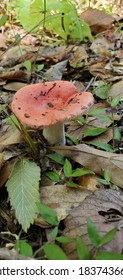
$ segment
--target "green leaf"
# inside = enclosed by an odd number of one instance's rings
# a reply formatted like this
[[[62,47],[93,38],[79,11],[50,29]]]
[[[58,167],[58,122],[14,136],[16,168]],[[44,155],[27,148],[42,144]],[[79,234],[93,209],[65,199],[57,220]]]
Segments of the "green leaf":
[[[94,94],[100,98],[101,99],[107,99],[108,97],[109,90],[110,88],[110,84],[104,84],[102,85],[100,87],[100,85],[95,88],[94,89]]]
[[[88,115],[94,116],[97,115],[102,114],[100,113],[104,112],[105,109],[101,108],[97,108],[95,109],[91,109],[88,111]]]
[[[45,172],[45,175],[50,179],[55,182],[60,182],[60,177],[58,173],[54,171],[48,171],[50,172]]]
[[[96,118],[104,122],[112,123],[113,122],[112,118],[105,115],[98,114],[100,115],[95,115]]]
[[[79,185],[78,184],[71,181],[70,182],[66,182],[66,186],[72,188],[77,188]]]
[[[78,145],[79,143],[78,139],[75,137],[67,133],[65,133],[66,137],[70,139],[75,145]]]
[[[83,168],[84,169],[78,168],[76,168],[72,173],[71,177],[77,177],[88,174],[96,174],[94,172],[89,169]]]
[[[69,177],[67,178],[71,177],[72,173],[72,165],[68,159],[65,159],[64,165],[63,169],[65,177]]]
[[[76,121],[80,123],[84,123],[85,122],[85,118],[84,117],[80,115],[80,116],[77,117]]]
[[[121,98],[120,95],[117,95],[117,97],[116,95],[110,103],[110,106],[113,107],[117,106]]]
[[[30,60],[26,60],[23,64],[28,71],[31,71],[32,65],[31,61]]]
[[[96,260],[123,260],[123,254],[119,254],[114,252],[109,251],[111,252],[105,251],[107,252],[101,252],[96,256]]]
[[[105,169],[104,172],[104,178],[109,184],[110,182],[110,178],[111,180],[110,175],[110,171],[107,169]]]
[[[18,221],[21,225],[24,231],[26,232],[29,227],[33,222],[35,217],[36,217],[37,208],[36,203],[40,200],[39,191],[40,170],[39,166],[35,163],[31,161],[24,159],[22,159],[17,161],[9,178],[6,184],[7,190],[8,192],[11,205],[15,210],[15,214]]]
[[[44,251],[46,255],[49,260],[68,260],[68,259],[65,253],[64,252],[58,245],[54,244],[47,244],[43,246],[44,250]]]
[[[58,234],[58,226],[57,226],[52,230],[51,235],[54,240]]]
[[[115,237],[117,230],[117,228],[114,228],[108,232],[102,237],[99,245],[97,246],[100,247],[108,243]]]
[[[75,242],[75,239],[73,238],[62,236],[58,237],[56,237],[56,241],[60,242],[61,243],[68,243]]]
[[[84,133],[84,135],[85,137],[90,136],[96,136],[101,134],[107,131],[107,128],[93,128],[86,130]]]
[[[121,135],[118,127],[115,127],[114,130],[114,140],[119,141],[120,141],[121,137]]]
[[[97,147],[107,151],[109,152],[113,152],[112,146],[109,144],[103,142],[99,142],[93,141],[89,143]]]
[[[92,220],[88,219],[87,221],[87,225],[88,235],[93,245],[94,245],[97,249],[101,241],[101,238],[97,229],[95,225]]]
[[[6,118],[6,124],[8,124],[12,126],[13,130],[17,129],[18,126],[20,129],[20,124],[16,117],[14,116],[16,115],[11,115],[11,116]]]
[[[38,72],[39,71],[43,70],[44,66],[44,64],[38,64],[37,67]]]
[[[97,178],[98,181],[102,184],[106,185],[110,185],[110,182],[106,181],[105,179]]]
[[[64,157],[62,155],[55,153],[53,154],[48,154],[47,157],[62,165],[64,164]]]
[[[8,19],[8,15],[3,15],[0,19],[0,27],[4,25]]]
[[[17,250],[18,250],[20,254],[21,254],[28,257],[32,257],[33,253],[32,247],[26,242],[23,240],[19,240],[15,245],[14,247],[16,251]]]
[[[58,221],[56,212],[51,208],[46,205],[41,203],[37,203],[37,207],[40,214],[41,214],[45,221],[47,221],[49,224],[57,226],[58,225]]]
[[[77,245],[77,250],[78,256],[80,260],[90,260],[90,254],[88,248],[85,244],[81,237],[78,236],[76,239]]]

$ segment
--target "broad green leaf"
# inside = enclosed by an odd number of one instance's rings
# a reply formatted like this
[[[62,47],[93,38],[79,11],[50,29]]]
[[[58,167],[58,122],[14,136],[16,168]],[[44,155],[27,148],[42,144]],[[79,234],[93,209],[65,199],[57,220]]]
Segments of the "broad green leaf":
[[[73,238],[62,236],[58,237],[56,237],[56,241],[60,242],[61,243],[68,243],[75,242],[75,239]]]
[[[107,252],[101,252],[96,256],[96,260],[123,260],[123,254],[119,254],[114,252],[109,251],[111,252],[105,251]]]
[[[8,15],[3,15],[0,19],[0,27],[4,25],[8,19]]]
[[[104,122],[107,122],[112,123],[113,122],[112,118],[105,115],[98,114],[97,116],[95,113],[95,117],[100,120]]]
[[[59,174],[54,171],[48,171],[50,172],[45,172],[45,175],[50,179],[55,182],[60,182],[60,178]]]
[[[76,168],[72,173],[71,177],[72,175],[72,177],[76,177],[88,174],[96,174],[94,172],[89,169],[84,168],[82,169],[80,168]]]
[[[90,128],[92,129],[87,129],[84,133],[84,135],[85,137],[90,136],[96,136],[101,134],[107,131],[107,128]]]
[[[37,203],[37,207],[39,212],[45,220],[46,221],[50,224],[54,225],[58,225],[58,221],[56,212],[51,208],[46,205],[41,203]]]
[[[107,169],[105,169],[104,172],[104,179],[108,182],[110,182],[110,171]]]
[[[62,165],[64,164],[64,157],[62,155],[55,153],[53,154],[48,154],[47,157]]]
[[[100,243],[98,247],[100,247],[108,243],[115,237],[117,230],[117,228],[113,228],[113,229],[106,233],[101,239]]]
[[[68,259],[65,253],[64,252],[58,245],[54,244],[47,244],[43,246],[44,250],[44,251],[46,255],[49,260],[68,260]]]
[[[23,240],[19,240],[15,245],[14,247],[16,251],[17,250],[18,250],[20,254],[21,254],[28,257],[32,257],[33,253],[32,247],[26,242]]]
[[[88,115],[94,116],[102,113],[102,111],[103,113],[105,109],[103,108],[99,108],[95,109],[91,109],[88,111]]]
[[[77,245],[77,250],[78,256],[80,260],[90,260],[90,256],[88,248],[85,244],[82,238],[78,236],[76,239]]]
[[[109,152],[113,152],[112,146],[109,144],[103,142],[99,142],[93,141],[89,143],[97,147],[107,151]]]
[[[118,127],[115,127],[114,130],[114,139],[118,141],[120,141],[121,137],[121,134]]]
[[[69,177],[67,178],[71,177],[72,173],[72,165],[68,159],[65,159],[65,160],[63,168],[64,173],[65,177]]]
[[[92,220],[88,219],[87,221],[87,225],[88,235],[93,245],[98,248],[99,245],[101,241],[101,238],[97,229],[95,225]]]
[[[113,107],[117,106],[121,98],[120,95],[117,95],[117,97],[116,95],[110,103],[110,106]]]
[[[15,210],[15,214],[18,221],[21,225],[24,231],[26,232],[29,227],[33,222],[35,217],[36,217],[37,208],[36,203],[40,200],[39,191],[40,170],[36,163],[33,162],[25,159],[22,159],[17,161],[11,174],[6,184],[7,190],[8,192],[11,205]]]

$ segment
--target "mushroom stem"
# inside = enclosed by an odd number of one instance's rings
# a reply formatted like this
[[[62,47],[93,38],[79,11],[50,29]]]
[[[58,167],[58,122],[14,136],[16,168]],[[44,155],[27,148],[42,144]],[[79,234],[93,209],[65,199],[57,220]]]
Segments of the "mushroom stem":
[[[59,123],[46,127],[43,130],[43,135],[48,142],[49,144],[54,145],[65,145],[65,141],[66,143],[65,139],[64,124],[63,122],[59,122]]]

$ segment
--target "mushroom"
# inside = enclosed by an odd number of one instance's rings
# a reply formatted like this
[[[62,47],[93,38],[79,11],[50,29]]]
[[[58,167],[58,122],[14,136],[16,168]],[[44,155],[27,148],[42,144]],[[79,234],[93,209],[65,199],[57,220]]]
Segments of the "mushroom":
[[[18,90],[15,94],[13,98],[12,105],[11,104],[12,111],[20,122],[30,127],[37,128],[43,128],[43,135],[50,145],[65,145],[65,141],[64,122],[65,120],[74,119],[78,116],[86,112],[92,105],[94,100],[92,95],[90,92],[86,92],[78,93],[77,89],[71,82],[67,81],[53,81],[51,82],[45,82],[36,84],[28,85]]]

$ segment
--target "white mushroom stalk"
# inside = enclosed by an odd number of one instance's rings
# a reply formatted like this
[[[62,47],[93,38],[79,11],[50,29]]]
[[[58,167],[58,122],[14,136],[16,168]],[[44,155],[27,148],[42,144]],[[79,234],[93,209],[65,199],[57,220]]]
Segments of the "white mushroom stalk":
[[[63,122],[58,122],[60,123],[57,123],[49,127],[45,127],[43,130],[43,135],[49,144],[50,143],[52,145],[65,145],[66,143],[65,137],[64,124]]]

